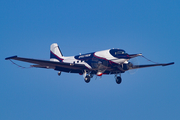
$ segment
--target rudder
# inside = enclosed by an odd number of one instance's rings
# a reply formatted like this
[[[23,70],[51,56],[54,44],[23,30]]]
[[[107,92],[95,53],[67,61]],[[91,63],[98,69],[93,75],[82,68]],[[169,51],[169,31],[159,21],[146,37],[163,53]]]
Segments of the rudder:
[[[61,52],[57,43],[53,43],[50,47],[50,61],[62,62],[63,61],[63,57],[62,52]]]

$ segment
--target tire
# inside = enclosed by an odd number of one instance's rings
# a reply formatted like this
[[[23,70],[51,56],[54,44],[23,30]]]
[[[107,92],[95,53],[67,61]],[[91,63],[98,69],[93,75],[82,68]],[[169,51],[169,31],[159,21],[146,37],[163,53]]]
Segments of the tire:
[[[90,76],[87,75],[84,79],[86,83],[89,83],[90,81]]]
[[[119,84],[123,81],[122,80],[121,77],[117,77],[116,79],[116,83]]]

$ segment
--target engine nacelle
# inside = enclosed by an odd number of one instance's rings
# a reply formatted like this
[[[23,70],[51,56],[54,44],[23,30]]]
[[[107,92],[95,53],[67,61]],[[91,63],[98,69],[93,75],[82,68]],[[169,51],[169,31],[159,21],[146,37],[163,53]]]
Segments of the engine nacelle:
[[[129,64],[123,64],[122,66],[123,70],[128,70],[132,68],[133,66],[134,65],[130,62],[127,63]]]

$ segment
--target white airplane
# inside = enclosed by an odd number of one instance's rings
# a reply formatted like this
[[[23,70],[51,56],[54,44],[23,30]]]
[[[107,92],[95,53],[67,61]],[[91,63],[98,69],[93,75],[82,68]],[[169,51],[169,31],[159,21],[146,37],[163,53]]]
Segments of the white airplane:
[[[33,59],[29,58],[24,58],[15,56],[9,57],[4,59],[6,60],[10,60],[11,59],[32,63],[36,64],[30,66],[34,67],[41,68],[53,69],[59,71],[57,75],[61,75],[61,72],[76,73],[78,73],[83,76],[86,83],[89,83],[91,78],[95,75],[100,76],[104,74],[115,74],[115,79],[117,84],[120,84],[122,80],[121,77],[121,73],[123,73],[129,70],[134,69],[149,67],[156,66],[165,66],[174,64],[174,62],[162,64],[158,64],[140,65],[134,65],[130,62],[129,61],[130,59],[138,56],[142,56],[142,54],[127,54],[124,50],[120,49],[111,49],[95,52],[79,55],[67,57],[63,56],[62,52],[61,52],[57,43],[53,43],[50,47],[50,61],[44,60]]]

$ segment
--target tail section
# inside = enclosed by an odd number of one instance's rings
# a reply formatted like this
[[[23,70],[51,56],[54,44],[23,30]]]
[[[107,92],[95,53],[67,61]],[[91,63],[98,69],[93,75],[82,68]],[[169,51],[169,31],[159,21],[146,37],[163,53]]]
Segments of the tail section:
[[[53,43],[50,47],[50,61],[61,62],[62,62],[64,57],[63,58],[62,52],[61,52],[57,43]]]

